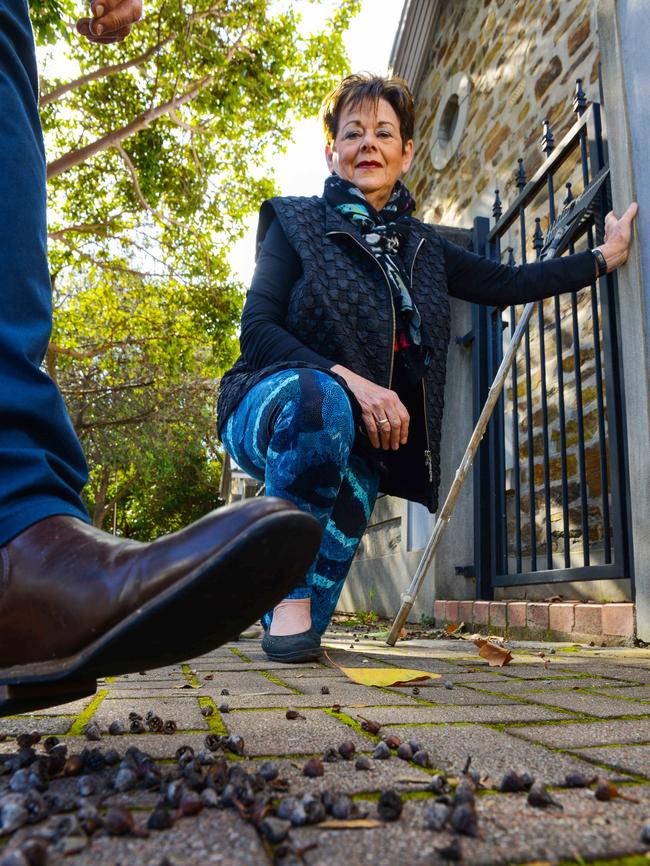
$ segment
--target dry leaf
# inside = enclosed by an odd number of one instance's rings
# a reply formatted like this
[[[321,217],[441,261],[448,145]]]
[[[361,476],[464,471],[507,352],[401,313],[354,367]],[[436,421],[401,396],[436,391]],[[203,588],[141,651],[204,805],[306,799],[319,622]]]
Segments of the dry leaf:
[[[479,647],[479,655],[487,660],[489,666],[503,666],[509,663],[513,657],[510,651],[496,645],[485,639],[479,638],[474,641],[475,645]]]
[[[403,640],[407,639],[409,634],[406,628],[403,627],[400,631],[398,638],[398,639]]]
[[[362,685],[382,687],[405,685],[412,682],[436,678],[440,678],[443,675],[418,670],[399,668],[350,668],[341,666],[334,662],[329,655],[325,653],[327,659],[352,681]]]
[[[384,827],[384,823],[375,819],[364,818],[360,819],[329,819],[321,822],[315,825],[318,829],[330,829],[334,830],[353,829],[364,829]]]

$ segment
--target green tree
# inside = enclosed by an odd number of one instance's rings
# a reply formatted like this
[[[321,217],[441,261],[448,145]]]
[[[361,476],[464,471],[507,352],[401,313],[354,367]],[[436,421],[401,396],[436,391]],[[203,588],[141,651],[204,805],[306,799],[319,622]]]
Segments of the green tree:
[[[68,33],[75,6],[68,0],[33,3],[35,33],[45,52],[40,104],[49,158],[50,255],[55,304],[55,328],[47,359],[48,368],[59,384],[89,458],[91,481],[87,494],[95,524],[103,525],[118,502],[121,530],[144,537],[191,518],[216,501],[220,456],[214,433],[214,402],[219,375],[237,353],[236,332],[244,293],[229,269],[228,252],[252,212],[275,190],[266,166],[269,154],[286,146],[294,119],[313,114],[324,94],[347,69],[341,36],[358,6],[358,0],[339,0],[319,33],[304,34],[295,8],[269,0],[148,0],[146,17],[122,44],[97,47],[77,37],[58,38],[62,20]],[[54,75],[63,60],[70,76]]]

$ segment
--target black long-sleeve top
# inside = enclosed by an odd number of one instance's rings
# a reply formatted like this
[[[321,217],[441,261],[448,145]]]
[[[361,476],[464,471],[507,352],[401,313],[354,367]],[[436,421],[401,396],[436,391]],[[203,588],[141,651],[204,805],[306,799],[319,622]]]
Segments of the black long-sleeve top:
[[[301,263],[276,218],[270,226],[260,247],[255,270],[242,315],[240,343],[242,355],[258,370],[279,362],[298,361],[328,369],[337,364],[336,360],[328,359],[313,351],[283,327],[291,288],[301,275]],[[499,264],[461,248],[441,237],[445,260],[449,295],[473,303],[497,306],[517,305],[579,289],[591,282],[595,275],[595,259],[590,251],[515,267]]]

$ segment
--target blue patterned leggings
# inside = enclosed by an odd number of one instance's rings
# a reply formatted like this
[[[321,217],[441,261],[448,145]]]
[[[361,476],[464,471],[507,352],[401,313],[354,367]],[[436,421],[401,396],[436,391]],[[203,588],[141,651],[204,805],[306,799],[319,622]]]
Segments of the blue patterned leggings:
[[[227,420],[222,435],[224,445],[237,464],[251,476],[265,482],[267,495],[286,498],[319,519],[324,532],[320,550],[305,578],[305,583],[291,592],[289,598],[311,598],[312,626],[321,634],[325,631],[335,608],[355,552],[364,532],[376,499],[379,479],[377,470],[361,458],[350,453],[354,439],[353,415],[348,397],[342,387],[326,373],[306,368],[278,372],[264,379],[251,389]],[[263,617],[264,628],[270,627],[272,611]]]

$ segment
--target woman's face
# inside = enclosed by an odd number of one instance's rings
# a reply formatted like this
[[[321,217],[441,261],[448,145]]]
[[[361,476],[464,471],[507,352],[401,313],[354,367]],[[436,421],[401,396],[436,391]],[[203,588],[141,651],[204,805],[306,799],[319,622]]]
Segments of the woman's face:
[[[391,104],[381,98],[377,104],[367,101],[353,107],[345,107],[340,115],[337,136],[333,143],[326,146],[326,157],[328,168],[339,176],[350,181],[361,190],[376,210],[380,210],[387,203],[395,183],[411,164],[413,153],[413,141],[402,142],[399,119]]]

